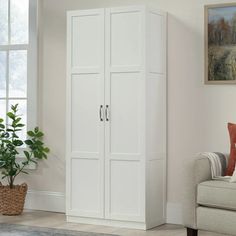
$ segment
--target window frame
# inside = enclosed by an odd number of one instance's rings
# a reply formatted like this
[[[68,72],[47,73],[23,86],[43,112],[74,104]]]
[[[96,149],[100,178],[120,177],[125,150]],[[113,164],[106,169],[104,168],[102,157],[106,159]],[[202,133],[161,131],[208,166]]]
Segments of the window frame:
[[[38,119],[37,121],[38,113],[37,115],[38,108],[37,104],[38,92],[38,41],[38,0],[29,0],[29,41],[28,48],[27,69],[27,129],[32,129],[37,125]]]
[[[38,95],[37,91],[38,79],[38,0],[29,0],[29,23],[28,28],[29,26],[28,44],[10,44],[9,40],[7,45],[0,45],[0,51],[6,51],[7,53],[6,84],[6,97],[1,99],[6,101],[6,111],[8,110],[9,98],[8,94],[9,82],[9,51],[14,50],[27,50],[27,94],[26,98],[27,104],[27,130],[34,128],[37,124],[37,100]],[[8,41],[10,38],[11,31],[10,20],[10,0],[8,0]],[[19,99],[21,98],[16,98]]]

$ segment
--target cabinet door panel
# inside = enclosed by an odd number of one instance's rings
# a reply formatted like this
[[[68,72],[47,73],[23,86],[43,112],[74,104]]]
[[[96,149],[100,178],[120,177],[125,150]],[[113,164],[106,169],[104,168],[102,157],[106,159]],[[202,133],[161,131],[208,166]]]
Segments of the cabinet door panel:
[[[67,156],[68,160],[67,173],[67,214],[71,216],[82,216],[104,218],[104,122],[100,120],[101,105],[104,106],[104,10],[99,9],[97,10],[90,10],[70,12],[68,16],[68,67],[67,93],[69,98],[67,102],[68,109],[67,126]]]
[[[105,126],[105,169],[106,173],[105,186],[105,216],[109,219],[119,220],[140,221],[144,220],[144,147],[144,111],[144,90],[145,86],[144,71],[144,8],[134,7],[125,7],[123,8],[112,8],[106,10],[106,70],[105,77],[106,79],[105,102],[109,107],[110,116]]]

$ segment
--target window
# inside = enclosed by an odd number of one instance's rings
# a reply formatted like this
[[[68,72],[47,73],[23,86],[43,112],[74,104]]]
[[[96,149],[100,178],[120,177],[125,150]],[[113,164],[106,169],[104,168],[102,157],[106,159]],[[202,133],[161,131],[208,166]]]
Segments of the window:
[[[37,86],[37,0],[0,0],[0,116],[6,120],[6,125],[8,122],[7,117],[4,116],[12,104],[19,103],[19,112],[22,116],[22,121],[27,124],[21,134],[19,134],[22,138],[26,138],[26,129],[31,128],[36,125],[37,109],[36,110]]]

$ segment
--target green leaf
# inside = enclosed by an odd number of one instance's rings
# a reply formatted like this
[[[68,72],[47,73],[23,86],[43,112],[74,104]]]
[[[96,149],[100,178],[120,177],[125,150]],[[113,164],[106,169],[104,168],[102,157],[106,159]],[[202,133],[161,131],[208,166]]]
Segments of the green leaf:
[[[5,161],[0,161],[0,168],[1,168],[7,163]]]
[[[21,121],[23,119],[19,117],[15,120],[15,123],[17,123]]]
[[[21,131],[23,129],[15,129],[15,132]]]
[[[8,112],[7,115],[8,117],[14,120],[15,118],[15,114],[11,113],[13,112]]]
[[[25,144],[30,145],[32,145],[34,143],[30,140],[25,140]]]
[[[0,118],[0,123],[4,122],[4,119]]]
[[[43,132],[39,131],[40,132],[36,133],[36,137],[39,138],[43,137],[44,136]]]
[[[17,171],[16,169],[13,169],[9,171],[9,176],[13,176],[16,175]]]
[[[15,138],[19,138],[19,136],[14,133],[13,133],[12,137]]]
[[[33,131],[28,131],[27,133],[30,137],[34,137],[35,135]]]
[[[24,127],[26,125],[22,124],[16,124],[15,127],[19,128],[20,127]]]
[[[5,134],[4,132],[4,137],[7,138],[11,137],[10,136],[10,135],[7,131]]]
[[[19,104],[14,104],[16,105],[11,105],[11,108],[16,114],[17,110]]]
[[[13,132],[15,130],[11,129],[8,128],[6,131],[9,132]]]
[[[37,161],[33,159],[31,159],[30,162],[32,162],[36,164],[37,164]]]
[[[35,127],[34,132],[37,133],[39,132],[39,128],[37,127]]]
[[[30,159],[30,155],[28,151],[24,151],[24,153],[28,161]]]
[[[42,144],[44,143],[39,140],[38,139],[35,143],[35,145],[40,146],[44,145]]]
[[[9,140],[2,140],[2,142],[7,144],[11,144],[11,141]]]
[[[45,159],[47,159],[47,155],[44,153],[42,153],[42,157]]]
[[[20,165],[17,163],[15,163],[15,167],[18,169],[20,169]]]
[[[23,145],[23,141],[19,140],[14,140],[13,143],[15,146],[22,146]]]
[[[50,150],[47,146],[45,149],[44,147],[44,152],[47,153],[51,152],[50,151]]]

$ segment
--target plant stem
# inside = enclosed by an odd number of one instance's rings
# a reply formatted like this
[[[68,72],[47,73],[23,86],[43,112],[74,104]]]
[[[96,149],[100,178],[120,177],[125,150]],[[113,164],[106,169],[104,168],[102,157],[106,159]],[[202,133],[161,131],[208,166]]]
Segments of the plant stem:
[[[13,188],[14,180],[13,176],[10,176],[10,189],[12,189]]]
[[[22,168],[16,173],[13,179],[13,182],[15,178],[22,172],[26,165],[27,164],[23,164]]]

